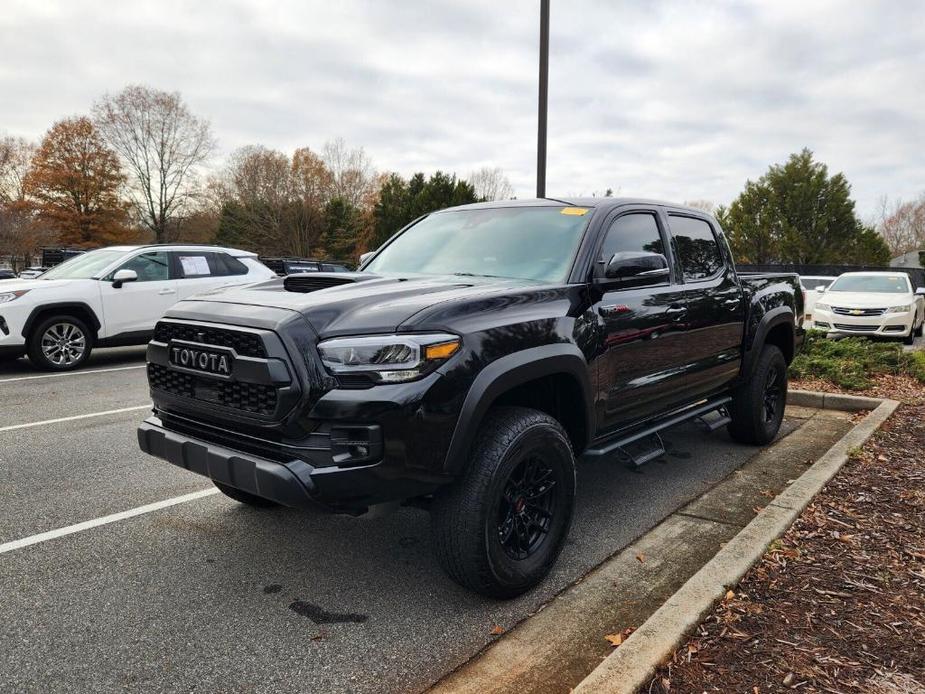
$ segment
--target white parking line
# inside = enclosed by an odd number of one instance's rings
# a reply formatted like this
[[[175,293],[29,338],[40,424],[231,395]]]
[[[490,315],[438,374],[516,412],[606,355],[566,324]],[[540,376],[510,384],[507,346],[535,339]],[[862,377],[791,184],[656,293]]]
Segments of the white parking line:
[[[86,414],[33,422],[0,427],[0,432],[37,427],[47,425],[78,420],[147,409],[150,409],[153,404],[149,404],[104,411]]]
[[[13,541],[0,544],[0,554],[12,551],[43,542],[123,520],[215,494],[219,492],[215,487],[168,499],[87,521]]]
[[[5,383],[34,380],[63,377],[72,376],[77,376],[102,373],[121,371],[145,368],[145,364],[138,365],[101,369],[76,371],[63,373],[57,373],[17,377],[0,379],[0,384]]]

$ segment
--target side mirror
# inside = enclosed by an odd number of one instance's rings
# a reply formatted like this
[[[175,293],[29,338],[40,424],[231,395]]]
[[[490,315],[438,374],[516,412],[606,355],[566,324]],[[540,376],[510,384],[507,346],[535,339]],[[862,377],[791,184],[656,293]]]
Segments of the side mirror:
[[[369,251],[364,253],[359,256],[359,266],[361,266],[371,257],[375,254],[375,251]]]
[[[609,262],[605,271],[605,278],[609,280],[627,281],[634,280],[657,280],[669,277],[668,261],[663,254],[648,252],[620,252],[613,255]]]
[[[136,271],[128,269],[120,269],[113,276],[112,286],[116,289],[121,288],[124,283],[136,281],[139,279]]]
[[[920,296],[925,296],[925,287],[920,287],[915,290],[915,295]]]

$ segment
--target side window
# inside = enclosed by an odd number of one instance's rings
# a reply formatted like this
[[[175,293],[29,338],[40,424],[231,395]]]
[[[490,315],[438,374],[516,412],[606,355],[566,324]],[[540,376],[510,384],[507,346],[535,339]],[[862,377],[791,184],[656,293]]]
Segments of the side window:
[[[222,270],[212,273],[218,275],[235,276],[248,274],[248,269],[246,265],[237,259],[225,253],[214,253],[217,269]]]
[[[599,260],[603,263],[598,265],[600,274],[615,253],[627,251],[644,251],[664,254],[664,245],[660,235],[655,215],[650,213],[629,213],[615,219],[608,230],[603,243]]]
[[[671,215],[669,219],[672,234],[683,271],[685,281],[694,281],[711,277],[719,272],[724,266],[723,257],[716,237],[710,225],[702,219]]]
[[[169,261],[167,253],[162,251],[157,251],[140,254],[131,259],[121,266],[118,270],[132,270],[136,272],[138,276],[138,282],[159,281],[165,281],[169,279]]]
[[[212,257],[214,253],[177,252],[177,264],[180,278],[187,279],[210,277],[218,273],[215,272],[215,261]]]

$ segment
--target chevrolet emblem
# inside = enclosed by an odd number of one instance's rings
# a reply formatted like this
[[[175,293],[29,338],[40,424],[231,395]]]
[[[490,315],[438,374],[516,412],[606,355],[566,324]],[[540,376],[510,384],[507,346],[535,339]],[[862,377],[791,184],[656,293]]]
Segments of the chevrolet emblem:
[[[851,315],[863,315],[863,310],[859,309],[853,309],[850,311]]]

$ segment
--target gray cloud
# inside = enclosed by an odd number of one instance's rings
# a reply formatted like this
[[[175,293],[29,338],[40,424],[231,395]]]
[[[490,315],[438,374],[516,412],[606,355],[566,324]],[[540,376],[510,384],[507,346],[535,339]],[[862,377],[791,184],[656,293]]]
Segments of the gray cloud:
[[[532,195],[535,163],[537,3],[533,0],[500,3],[483,0],[413,2],[285,0],[271,4],[248,0],[166,1],[7,0],[0,16],[0,131],[36,139],[61,116],[85,112],[99,95],[136,81],[181,92],[195,111],[211,120],[224,153],[253,142],[285,150],[304,145],[316,147],[335,135],[366,148],[379,168],[407,173],[443,169],[464,174],[482,165],[503,166],[521,196]],[[925,8],[919,0],[846,3],[836,0],[707,3],[679,0],[646,3],[580,0],[553,2],[548,187],[550,194],[588,193],[612,187],[622,192],[678,200],[701,198],[727,203],[745,184],[805,145],[852,182],[861,214],[871,213],[879,195],[910,197],[925,189]]]

